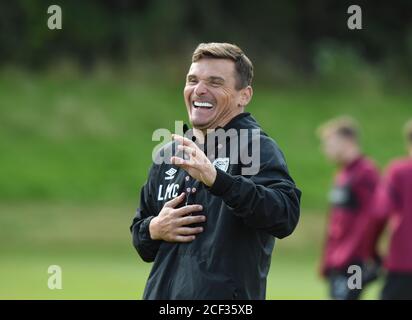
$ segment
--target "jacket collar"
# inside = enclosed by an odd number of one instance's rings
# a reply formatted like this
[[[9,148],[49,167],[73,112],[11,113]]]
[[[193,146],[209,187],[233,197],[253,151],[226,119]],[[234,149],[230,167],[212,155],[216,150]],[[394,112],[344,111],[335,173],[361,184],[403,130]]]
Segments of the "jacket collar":
[[[250,117],[252,115],[248,112],[242,112],[234,117],[224,126],[223,127],[219,126],[215,129],[222,129],[227,130],[233,128],[237,129],[241,128],[240,124],[241,124],[243,119],[246,117]],[[183,131],[184,135],[189,129],[189,126],[185,123],[184,125],[183,123]]]
[[[241,113],[232,118],[225,126],[221,127],[217,127],[217,129],[222,128],[225,130],[227,130],[233,128],[238,129],[242,126],[239,125],[242,123],[243,118],[251,116],[249,112],[244,112],[242,113]]]

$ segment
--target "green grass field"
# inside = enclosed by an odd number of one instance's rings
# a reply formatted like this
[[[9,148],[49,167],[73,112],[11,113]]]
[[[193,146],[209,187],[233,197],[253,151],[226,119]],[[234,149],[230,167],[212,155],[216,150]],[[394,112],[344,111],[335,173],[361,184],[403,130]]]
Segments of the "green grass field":
[[[131,244],[131,239],[127,229],[133,206],[97,206],[93,205],[77,206],[61,204],[2,205],[0,223],[3,229],[0,238],[2,249],[0,269],[0,299],[137,299],[141,297],[151,265],[140,260]],[[291,237],[277,242],[273,256],[271,269],[268,278],[267,299],[327,299],[327,287],[317,274],[322,235],[319,231],[325,228],[323,216],[308,212],[304,213],[295,234]],[[49,275],[47,271],[50,265],[59,265],[62,269],[63,290],[50,290],[47,285]],[[365,298],[377,298],[379,283],[366,291]]]
[[[101,72],[91,75],[82,75],[75,72],[60,72],[37,74],[9,70],[0,72],[0,213],[0,298],[71,299],[79,298],[128,299],[140,298],[151,265],[141,262],[132,248],[128,228],[137,205],[139,188],[146,178],[153,147],[158,143],[151,140],[152,132],[159,127],[174,129],[174,120],[186,120],[186,113],[182,98],[182,83],[160,81],[149,84],[137,73],[127,76]],[[334,169],[321,155],[314,131],[321,122],[336,115],[347,114],[354,116],[361,124],[363,129],[362,141],[366,152],[375,158],[381,167],[391,159],[404,153],[401,131],[402,124],[411,116],[412,95],[403,93],[392,93],[376,87],[361,86],[346,91],[313,86],[285,89],[256,85],[254,100],[248,108],[270,136],[274,137],[284,152],[292,175],[303,192],[302,203],[302,219],[297,230],[291,237],[277,242],[268,282],[268,299],[293,298],[318,299],[327,297],[326,287],[317,274],[320,250],[325,227],[326,195]],[[63,268],[63,290],[48,290],[47,285],[47,267],[54,263]],[[377,298],[380,283],[367,290],[366,298]]]

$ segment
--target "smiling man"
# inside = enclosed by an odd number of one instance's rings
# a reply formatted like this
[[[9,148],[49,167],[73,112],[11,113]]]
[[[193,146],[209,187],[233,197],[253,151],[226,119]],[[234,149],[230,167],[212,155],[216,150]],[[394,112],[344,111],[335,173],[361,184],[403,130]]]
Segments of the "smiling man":
[[[193,55],[184,90],[184,98],[192,130],[192,139],[174,134],[174,141],[168,144],[159,152],[159,156],[173,151],[174,156],[160,163],[156,160],[150,170],[148,180],[141,190],[140,205],[131,227],[134,246],[143,260],[154,263],[143,295],[144,299],[265,299],[267,279],[275,238],[284,238],[292,233],[298,223],[300,206],[300,193],[289,174],[284,157],[276,143],[263,132],[254,118],[243,110],[252,98],[253,65],[239,47],[225,43],[207,43],[198,45]],[[241,162],[251,151],[253,159],[258,159],[257,169],[253,174],[247,171],[252,163]]]

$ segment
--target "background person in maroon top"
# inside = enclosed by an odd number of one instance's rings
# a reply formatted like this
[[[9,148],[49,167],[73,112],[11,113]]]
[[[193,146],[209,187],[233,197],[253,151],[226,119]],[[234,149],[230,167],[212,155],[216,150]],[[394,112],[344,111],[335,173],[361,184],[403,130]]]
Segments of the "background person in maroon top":
[[[379,264],[371,240],[365,238],[368,233],[371,237],[373,232],[365,233],[370,216],[370,207],[379,178],[378,170],[373,162],[362,155],[358,137],[358,129],[356,124],[350,117],[341,117],[330,121],[320,127],[318,133],[321,139],[323,150],[328,159],[337,164],[339,169],[335,176],[333,188],[329,195],[329,199],[331,208],[321,268],[321,273],[330,282],[330,296],[334,299],[358,299],[364,286],[376,278]],[[362,288],[356,289],[350,289],[348,285],[348,279],[352,274],[347,273],[349,265],[359,265],[362,269]]]
[[[405,127],[409,157],[396,160],[390,163],[380,184],[376,193],[375,210],[378,219],[370,227],[379,227],[381,220],[387,223],[390,235],[389,249],[385,261],[385,268],[388,272],[386,277],[386,281],[381,296],[382,299],[412,299],[412,119]]]

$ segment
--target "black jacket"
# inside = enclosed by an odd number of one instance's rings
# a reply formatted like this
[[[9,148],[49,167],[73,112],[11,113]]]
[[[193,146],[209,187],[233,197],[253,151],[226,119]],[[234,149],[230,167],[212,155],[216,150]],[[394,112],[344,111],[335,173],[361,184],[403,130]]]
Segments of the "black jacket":
[[[289,175],[284,157],[276,143],[260,130],[257,138],[260,142],[260,165],[258,174],[250,176],[240,176],[242,164],[229,164],[226,172],[217,168],[217,176],[214,185],[210,188],[191,178],[185,178],[189,175],[183,170],[175,166],[166,164],[154,165],[150,168],[149,178],[141,191],[140,206],[130,228],[132,233],[134,247],[145,262],[154,262],[143,296],[144,299],[265,299],[266,280],[270,265],[275,238],[282,238],[291,234],[298,223],[300,208],[300,192]],[[159,213],[165,202],[184,191],[189,187],[195,187],[197,191],[189,195],[188,204],[202,204],[203,212],[193,214],[206,214],[206,222],[202,224],[204,229],[192,243],[173,243],[151,239],[148,228],[151,219]],[[242,113],[231,120],[223,129],[246,129],[248,133],[253,129],[261,129],[250,113]],[[249,137],[249,142],[257,137]],[[170,148],[174,144],[169,144],[165,148]]]

